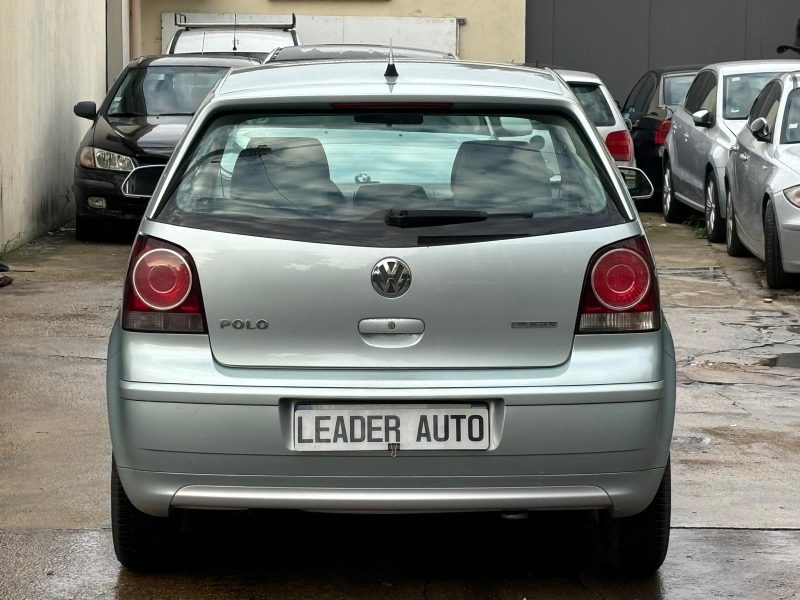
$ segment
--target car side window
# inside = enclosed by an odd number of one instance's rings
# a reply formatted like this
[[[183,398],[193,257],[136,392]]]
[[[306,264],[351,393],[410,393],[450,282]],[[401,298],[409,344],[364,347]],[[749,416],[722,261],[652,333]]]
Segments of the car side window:
[[[753,105],[748,118],[747,123],[749,126],[757,117],[764,116],[763,112],[769,96],[772,90],[772,85],[770,84],[763,88],[756,98]]]
[[[624,103],[623,108],[623,113],[627,114],[635,111],[635,102],[647,80],[647,74],[638,81],[629,94]]]
[[[700,93],[700,104],[698,110],[708,110],[712,116],[716,114],[717,94],[717,78],[713,73],[709,73],[709,76]]]
[[[684,108],[690,113],[696,112],[700,107],[702,89],[709,76],[709,72],[701,72],[696,76],[687,93],[684,103]]]
[[[763,113],[764,118],[766,118],[769,130],[768,141],[772,141],[777,121],[779,107],[782,94],[782,85],[776,81],[771,86],[771,88],[765,102]]]
[[[645,83],[635,101],[635,108],[637,113],[645,113],[649,112],[649,107],[651,103],[654,92],[656,88],[656,77],[650,74],[646,76]]]

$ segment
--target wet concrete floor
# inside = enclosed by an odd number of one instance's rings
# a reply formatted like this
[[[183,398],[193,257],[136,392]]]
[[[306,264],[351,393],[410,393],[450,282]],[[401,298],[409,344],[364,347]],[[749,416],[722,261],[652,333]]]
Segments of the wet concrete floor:
[[[754,259],[732,259],[684,225],[669,225],[647,212],[642,216],[660,269],[663,305],[675,338],[679,365],[678,413],[673,444],[673,535],[667,560],[656,577],[626,582],[607,577],[596,559],[590,525],[576,515],[544,514],[512,523],[487,515],[471,521],[461,516],[366,516],[291,514],[208,513],[191,520],[177,552],[184,559],[170,572],[144,576],[122,570],[114,558],[109,527],[108,498],[109,446],[104,405],[105,341],[118,307],[128,247],[124,242],[77,243],[69,230],[48,236],[3,257],[15,282],[0,290],[0,599],[101,598],[707,598],[790,598],[800,594],[800,376],[792,355],[800,352],[800,291],[767,291],[763,281],[763,264]]]

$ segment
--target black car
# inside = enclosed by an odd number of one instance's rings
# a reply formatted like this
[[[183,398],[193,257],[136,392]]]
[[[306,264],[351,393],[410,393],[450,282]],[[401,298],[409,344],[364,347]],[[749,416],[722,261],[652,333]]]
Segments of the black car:
[[[623,116],[629,119],[632,123],[631,135],[633,139],[636,166],[644,171],[653,183],[655,191],[651,204],[660,206],[661,193],[663,186],[662,161],[660,150],[670,129],[672,112],[682,104],[688,88],[702,65],[691,65],[687,66],[665,67],[649,71],[643,75],[628,95],[622,108]]]
[[[122,196],[121,186],[131,170],[140,166],[166,164],[193,115],[211,89],[230,68],[251,66],[259,64],[255,59],[190,55],[143,57],[132,62],[122,71],[99,108],[92,101],[78,102],[74,108],[75,115],[94,121],[78,148],[74,176],[76,211],[76,238],[91,239],[104,232],[112,221],[140,221],[148,201]]]

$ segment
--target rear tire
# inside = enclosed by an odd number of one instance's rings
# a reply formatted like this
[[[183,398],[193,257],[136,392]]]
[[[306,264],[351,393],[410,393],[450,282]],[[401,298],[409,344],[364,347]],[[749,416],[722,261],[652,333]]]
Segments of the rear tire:
[[[782,289],[788,287],[792,281],[792,276],[784,271],[782,263],[782,255],[773,202],[770,198],[767,203],[764,219],[765,259],[766,273],[766,277],[768,286],[773,289]]]
[[[623,575],[644,576],[651,575],[662,565],[668,550],[670,530],[671,502],[671,469],[668,461],[659,487],[653,500],[645,510],[635,516],[624,518],[613,518],[607,513],[602,514],[599,522],[601,546],[605,561],[614,572]]]
[[[662,198],[662,210],[665,221],[669,223],[682,223],[686,219],[687,211],[686,207],[674,198],[672,173],[669,159],[664,161],[663,175],[664,179],[663,183]]]
[[[726,249],[729,256],[736,257],[743,257],[749,254],[747,250],[741,242],[739,237],[735,218],[735,214],[730,189],[726,189]]]
[[[130,501],[120,481],[115,461],[112,456],[111,487],[111,511],[112,535],[115,553],[120,563],[125,567],[134,571],[152,571],[162,569],[169,565],[177,532],[174,520],[168,517],[155,517],[139,511]]]
[[[725,227],[722,221],[719,205],[717,186],[713,173],[709,173],[706,177],[705,184],[705,221],[708,240],[714,243],[719,243],[725,241]]]

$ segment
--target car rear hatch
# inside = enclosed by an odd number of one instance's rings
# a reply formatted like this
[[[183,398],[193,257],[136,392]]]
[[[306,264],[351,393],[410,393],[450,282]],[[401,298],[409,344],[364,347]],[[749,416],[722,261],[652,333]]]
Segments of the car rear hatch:
[[[254,367],[432,368],[499,367],[544,367],[563,364],[570,354],[586,268],[597,247],[627,234],[629,227],[594,230],[490,242],[407,248],[373,248],[310,243],[174,228],[167,236],[187,250],[194,258],[202,290],[211,347],[217,361],[227,366]],[[372,285],[371,276],[374,266],[385,258],[399,258],[408,265],[412,280],[408,291],[398,298],[383,297]]]
[[[276,117],[265,124],[262,116],[238,115],[210,129],[209,139],[226,139],[223,157],[200,144],[193,165],[174,188],[149,231],[184,248],[193,259],[201,287],[211,348],[218,363],[235,367],[394,368],[476,368],[551,367],[564,363],[570,356],[586,272],[592,256],[604,245],[641,233],[637,223],[625,215],[610,191],[607,177],[597,173],[603,166],[574,121],[557,115],[504,119],[440,117],[422,120],[395,112],[327,117],[325,131],[307,127],[318,116]],[[281,121],[298,119],[298,129]]]

